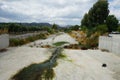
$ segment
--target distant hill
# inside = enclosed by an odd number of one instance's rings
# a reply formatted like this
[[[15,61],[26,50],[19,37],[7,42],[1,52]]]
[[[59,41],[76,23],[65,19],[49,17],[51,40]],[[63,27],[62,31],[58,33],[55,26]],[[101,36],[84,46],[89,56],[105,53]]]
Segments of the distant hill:
[[[51,28],[52,24],[46,23],[21,23],[22,25],[27,26],[50,26]]]

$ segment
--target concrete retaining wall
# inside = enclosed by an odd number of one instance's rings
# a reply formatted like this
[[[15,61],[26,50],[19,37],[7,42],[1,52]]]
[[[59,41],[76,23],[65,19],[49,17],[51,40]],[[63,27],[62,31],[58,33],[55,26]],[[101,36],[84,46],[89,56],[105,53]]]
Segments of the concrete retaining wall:
[[[104,36],[100,36],[99,39],[99,49],[104,49],[117,54],[120,55],[120,37],[110,37]]]
[[[0,50],[3,49],[7,48],[9,45],[9,35],[7,34],[4,34],[0,35]]]

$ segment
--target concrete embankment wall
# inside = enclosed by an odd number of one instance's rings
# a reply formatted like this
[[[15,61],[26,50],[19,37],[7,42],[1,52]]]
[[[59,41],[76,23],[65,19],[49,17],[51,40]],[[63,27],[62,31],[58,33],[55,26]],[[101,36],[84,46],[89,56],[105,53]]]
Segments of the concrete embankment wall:
[[[99,49],[104,49],[114,53],[120,56],[120,37],[110,37],[104,36],[100,36],[99,39]]]
[[[0,50],[3,49],[7,48],[9,45],[9,35],[7,34],[1,34],[0,37]]]

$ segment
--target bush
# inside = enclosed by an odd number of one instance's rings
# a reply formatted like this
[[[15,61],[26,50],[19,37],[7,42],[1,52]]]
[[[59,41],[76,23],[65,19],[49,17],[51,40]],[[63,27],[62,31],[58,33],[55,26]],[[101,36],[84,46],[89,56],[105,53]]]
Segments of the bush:
[[[0,29],[0,34],[8,33],[8,29],[7,29],[3,28],[5,29]]]
[[[38,37],[40,39],[46,39],[47,35],[45,34],[39,34]]]
[[[52,44],[56,46],[61,46],[65,44],[68,44],[70,42],[66,42],[62,41],[63,42],[57,42]]]
[[[101,33],[102,34],[106,33],[107,31],[108,33],[108,29],[107,25],[98,25],[95,30],[96,31]]]
[[[100,34],[99,32],[94,32],[96,33],[93,33],[89,36],[84,37],[79,43],[79,44],[81,48],[82,49],[86,49],[97,48],[98,44],[98,41]]]
[[[54,31],[51,27],[45,26],[41,28],[44,30],[45,30],[51,34],[55,33],[54,32]]]
[[[120,32],[120,25],[117,30]]]
[[[81,29],[81,31],[87,32],[88,30],[89,29],[85,26],[82,26]]]
[[[20,40],[21,41],[22,40],[18,39],[10,39],[10,46],[17,46],[21,44]]]
[[[27,38],[26,37],[26,41],[33,42],[35,39],[36,38],[31,36]]]
[[[29,43],[30,42],[32,42],[39,39],[44,39],[48,36],[45,34],[38,34],[40,35],[33,36],[27,37],[29,38],[21,39],[10,39],[10,46],[18,46]]]

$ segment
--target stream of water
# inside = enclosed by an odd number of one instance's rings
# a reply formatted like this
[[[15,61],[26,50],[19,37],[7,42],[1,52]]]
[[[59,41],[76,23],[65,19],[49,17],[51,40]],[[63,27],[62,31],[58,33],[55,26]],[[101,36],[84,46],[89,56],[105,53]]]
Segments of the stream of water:
[[[57,67],[57,60],[62,51],[63,48],[61,47],[57,47],[53,53],[52,54],[50,58],[44,62],[43,63],[35,64],[31,64],[30,66],[26,67],[21,70],[10,79],[12,80],[52,80],[54,78],[55,74],[53,69],[56,65]]]

